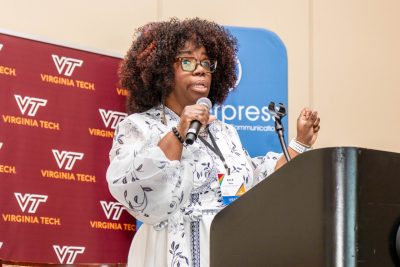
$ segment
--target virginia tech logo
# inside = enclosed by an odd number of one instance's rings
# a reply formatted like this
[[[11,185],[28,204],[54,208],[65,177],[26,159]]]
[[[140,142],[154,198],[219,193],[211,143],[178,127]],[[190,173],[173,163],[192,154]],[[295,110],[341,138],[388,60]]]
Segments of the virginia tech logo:
[[[113,129],[115,129],[118,123],[124,119],[127,115],[126,113],[109,110],[107,111],[103,109],[99,109],[99,111],[101,115],[101,117],[106,127],[110,127],[109,126]]]
[[[73,264],[78,254],[83,254],[85,250],[85,247],[73,246],[65,246],[61,247],[57,245],[53,245],[53,248],[61,264]]]
[[[105,214],[107,218],[107,219],[118,220],[119,220],[123,211],[127,209],[121,204],[116,202],[112,202],[100,201],[100,203]]]
[[[83,60],[82,60],[71,58],[63,57],[65,56],[60,57],[57,55],[52,54],[52,58],[54,62],[56,67],[59,74],[62,74],[66,76],[71,76],[76,66],[77,67],[81,67],[83,63]]]
[[[73,167],[76,161],[76,160],[80,160],[83,158],[84,154],[84,153],[75,152],[67,151],[59,151],[55,149],[52,149],[53,154],[59,168],[62,169],[68,170],[72,170]]]
[[[3,46],[4,45],[0,43],[0,52],[2,50]]]
[[[32,117],[35,116],[40,106],[46,106],[47,102],[47,100],[38,98],[25,96],[23,99],[22,96],[18,95],[14,95],[15,98],[19,108],[22,114],[25,115],[25,112],[27,112],[26,116],[27,115]]]
[[[32,194],[26,194],[22,195],[21,193],[14,193],[14,194],[21,209],[23,213],[26,209],[28,213],[36,213],[38,207],[40,203],[43,203],[47,201],[48,196],[44,195]]]
[[[121,222],[119,221],[121,217],[122,212],[127,209],[121,204],[116,202],[114,202],[100,201],[103,211],[107,219],[113,221],[100,221],[90,220],[90,226],[95,229],[119,230],[126,231],[130,231],[134,232],[136,228],[136,224]]]
[[[104,128],[100,129],[94,128],[88,128],[89,132],[90,135],[104,137],[109,138],[113,138],[114,136],[114,131],[120,121],[121,122],[127,115],[128,114],[121,112],[115,111],[102,109],[98,109],[99,112],[101,116],[101,118],[106,128],[110,128],[113,130],[105,130]]]

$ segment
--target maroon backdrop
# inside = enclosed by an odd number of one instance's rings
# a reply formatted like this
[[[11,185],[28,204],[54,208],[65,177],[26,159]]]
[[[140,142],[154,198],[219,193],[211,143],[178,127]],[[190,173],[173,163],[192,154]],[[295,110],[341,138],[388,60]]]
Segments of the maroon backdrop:
[[[109,194],[105,175],[108,164],[108,156],[116,123],[126,116],[124,112],[124,104],[127,91],[117,86],[117,69],[121,58],[114,57],[1,33],[0,34],[0,214],[0,259],[9,261],[47,263],[77,264],[82,263],[121,263],[126,262],[129,246],[135,231],[135,220]]]

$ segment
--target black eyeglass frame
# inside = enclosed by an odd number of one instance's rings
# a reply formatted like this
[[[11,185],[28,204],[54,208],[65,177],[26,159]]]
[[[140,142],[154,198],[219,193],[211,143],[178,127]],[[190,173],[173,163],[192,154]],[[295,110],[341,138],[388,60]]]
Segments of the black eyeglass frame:
[[[194,57],[191,57],[183,56],[181,57],[176,57],[175,60],[180,62],[182,64],[180,64],[183,71],[191,72],[195,71],[198,65],[200,65],[209,73],[213,73],[216,71],[217,67],[217,60],[213,59],[209,59],[198,60]],[[194,59],[196,62],[196,63],[193,68],[194,69],[185,69],[183,62],[184,59],[191,61],[192,63]],[[202,63],[206,61],[209,61],[210,63],[210,68],[207,68],[209,67],[203,65]],[[211,66],[214,66],[212,70]]]

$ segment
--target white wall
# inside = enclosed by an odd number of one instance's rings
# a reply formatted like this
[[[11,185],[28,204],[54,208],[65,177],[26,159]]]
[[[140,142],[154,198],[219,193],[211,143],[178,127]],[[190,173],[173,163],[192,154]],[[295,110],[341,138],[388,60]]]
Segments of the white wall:
[[[150,21],[167,19],[171,17],[187,18],[196,16],[212,20],[225,25],[260,27],[275,31],[287,46],[289,67],[289,122],[290,126],[289,137],[295,136],[295,124],[298,112],[304,106],[309,106],[319,109],[322,119],[320,136],[316,147],[339,146],[358,146],[400,152],[400,102],[400,27],[400,16],[396,16],[400,8],[400,2],[396,0],[324,0],[249,0],[245,1],[233,0],[205,0],[201,1],[185,0],[88,0],[84,1],[72,0],[24,0],[0,0],[0,28],[12,31],[108,52],[114,54],[123,55],[128,48],[135,28]]]

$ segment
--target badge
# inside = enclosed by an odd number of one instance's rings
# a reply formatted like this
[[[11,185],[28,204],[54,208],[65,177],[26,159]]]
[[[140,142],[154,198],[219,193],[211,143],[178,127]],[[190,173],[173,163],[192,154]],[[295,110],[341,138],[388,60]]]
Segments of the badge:
[[[238,173],[237,174],[233,174],[229,175],[225,174],[218,174],[218,180],[221,190],[224,205],[228,205],[232,203],[232,202],[245,193],[244,181],[243,180],[242,174]]]

